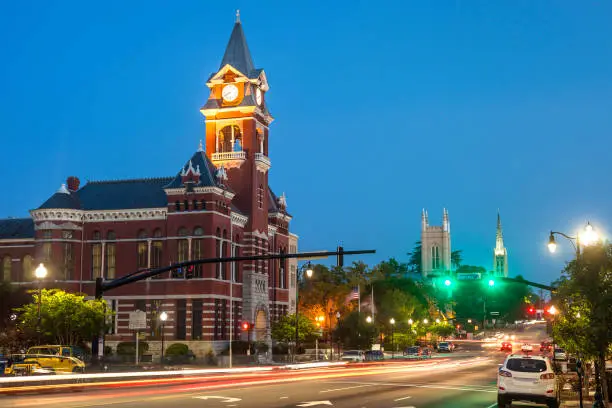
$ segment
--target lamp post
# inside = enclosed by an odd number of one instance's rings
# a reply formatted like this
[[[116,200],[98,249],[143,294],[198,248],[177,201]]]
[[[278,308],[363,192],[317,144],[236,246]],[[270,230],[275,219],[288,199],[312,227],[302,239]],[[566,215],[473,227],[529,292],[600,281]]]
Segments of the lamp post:
[[[295,299],[295,306],[296,304],[295,313],[295,339],[294,362],[297,357],[299,338],[299,284],[303,277],[304,272],[308,278],[312,278],[313,272],[310,261],[300,267],[297,268],[296,282]]]
[[[165,311],[161,313],[159,317],[161,322],[161,336],[162,334],[161,343],[161,362],[163,365],[164,353],[164,345],[165,335],[164,331],[165,327],[165,323],[168,317],[167,313]]]
[[[575,251],[576,261],[580,260],[582,255],[581,246],[588,246],[600,240],[600,236],[588,221],[583,231],[575,236],[571,236],[561,232],[555,231],[551,231],[549,236],[548,247],[549,251],[552,253],[556,252],[557,244],[555,239],[555,235],[566,238],[572,245]],[[553,304],[548,310],[552,317],[552,322],[554,325],[555,316],[558,312]],[[580,407],[583,407],[582,391],[583,385],[581,381],[579,393]],[[601,380],[596,372],[596,386],[598,390],[601,389]],[[601,394],[596,392],[595,399],[595,404],[601,403]],[[576,317],[580,318],[579,313]]]
[[[340,357],[340,339],[338,336],[337,343],[337,352],[338,360]],[[339,320],[341,316],[340,312],[338,311],[336,311],[336,327],[340,326],[339,325]],[[332,347],[333,349],[333,344]]]
[[[396,322],[394,318],[392,318],[390,319],[391,329],[391,336],[392,354],[392,359],[394,359],[395,348],[394,337],[394,327]]]
[[[38,309],[37,330],[38,338],[38,342],[40,345],[41,335],[41,316],[42,294],[42,280],[46,277],[48,272],[46,268],[43,263],[40,263],[38,267],[36,268],[35,273],[38,283],[38,303],[37,307]]]

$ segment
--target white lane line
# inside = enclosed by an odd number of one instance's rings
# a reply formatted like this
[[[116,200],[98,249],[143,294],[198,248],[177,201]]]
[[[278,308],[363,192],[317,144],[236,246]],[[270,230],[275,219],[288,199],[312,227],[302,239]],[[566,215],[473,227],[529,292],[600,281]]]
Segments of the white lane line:
[[[351,389],[366,387],[370,387],[374,385],[372,384],[364,384],[362,385],[352,386],[348,387],[333,389],[331,389],[320,391],[320,393],[324,393],[337,391],[341,391]]]
[[[485,408],[493,408],[498,406],[497,403],[495,403],[491,405]]]
[[[290,397],[284,396],[282,397],[279,398],[281,399],[287,399]]]
[[[410,384],[388,383],[384,383],[360,383],[363,384],[368,384],[372,386],[382,386],[403,387],[426,388],[437,389],[454,390],[465,391],[480,392],[493,393],[497,393],[497,387],[488,389],[483,387],[479,388],[470,388],[459,386],[455,387],[449,386],[432,385],[420,384]],[[342,382],[348,384],[356,382]]]
[[[405,396],[407,397],[398,398],[393,401],[397,401],[395,402],[399,401],[412,398],[411,396]]]

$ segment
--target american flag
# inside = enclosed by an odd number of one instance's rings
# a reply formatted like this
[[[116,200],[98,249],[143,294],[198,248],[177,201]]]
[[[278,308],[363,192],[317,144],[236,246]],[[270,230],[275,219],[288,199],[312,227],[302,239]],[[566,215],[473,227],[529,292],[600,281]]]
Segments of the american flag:
[[[360,296],[359,289],[358,287],[354,287],[350,293],[348,294],[346,299],[346,303],[348,303],[354,300],[359,299]]]

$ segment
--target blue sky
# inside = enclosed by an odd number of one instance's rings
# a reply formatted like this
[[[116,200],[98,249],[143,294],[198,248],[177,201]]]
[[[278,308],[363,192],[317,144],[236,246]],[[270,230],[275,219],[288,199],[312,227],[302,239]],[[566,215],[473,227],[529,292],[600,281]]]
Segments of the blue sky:
[[[0,7],[0,132],[2,143],[0,216],[23,216],[46,200],[69,175],[92,180],[174,175],[205,134],[200,108],[209,94],[204,84],[210,73],[217,70],[238,8],[256,66],[265,68],[271,87],[266,99],[276,120],[270,129],[271,185],[278,194],[285,192],[293,218],[292,229],[301,236],[301,250],[333,249],[340,240],[347,249],[377,249],[377,255],[362,258],[370,264],[392,256],[401,260],[419,237],[421,208],[428,208],[431,222],[440,223],[444,206],[450,213],[453,249],[463,249],[466,263],[491,267],[497,208],[501,211],[511,275],[520,274],[543,283],[553,280],[572,253],[565,242],[554,257],[544,250],[550,228],[571,233],[589,219],[601,231],[612,230],[612,193],[610,187],[612,136],[612,4],[607,2],[543,1],[497,1],[378,2],[370,1],[297,2],[195,1],[61,2],[4,2]]]

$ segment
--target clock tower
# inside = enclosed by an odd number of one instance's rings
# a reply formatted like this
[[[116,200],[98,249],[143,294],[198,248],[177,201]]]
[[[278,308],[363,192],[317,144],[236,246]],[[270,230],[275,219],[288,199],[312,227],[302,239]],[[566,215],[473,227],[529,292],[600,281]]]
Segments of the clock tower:
[[[278,235],[273,235],[269,228],[269,218],[277,204],[277,199],[268,186],[268,174],[271,164],[268,153],[269,126],[273,120],[267,108],[266,95],[269,88],[265,72],[255,66],[245,36],[238,12],[235,23],[218,71],[211,75],[206,84],[210,91],[209,98],[201,110],[206,119],[206,154],[217,168],[226,170],[228,188],[236,194],[232,202],[233,209],[248,218],[240,244],[240,256],[261,255],[285,249],[288,244],[277,245]],[[269,295],[275,300],[280,275],[285,276],[286,268],[278,262],[249,261],[243,263],[243,319],[255,324],[255,340],[270,341],[270,322]]]

